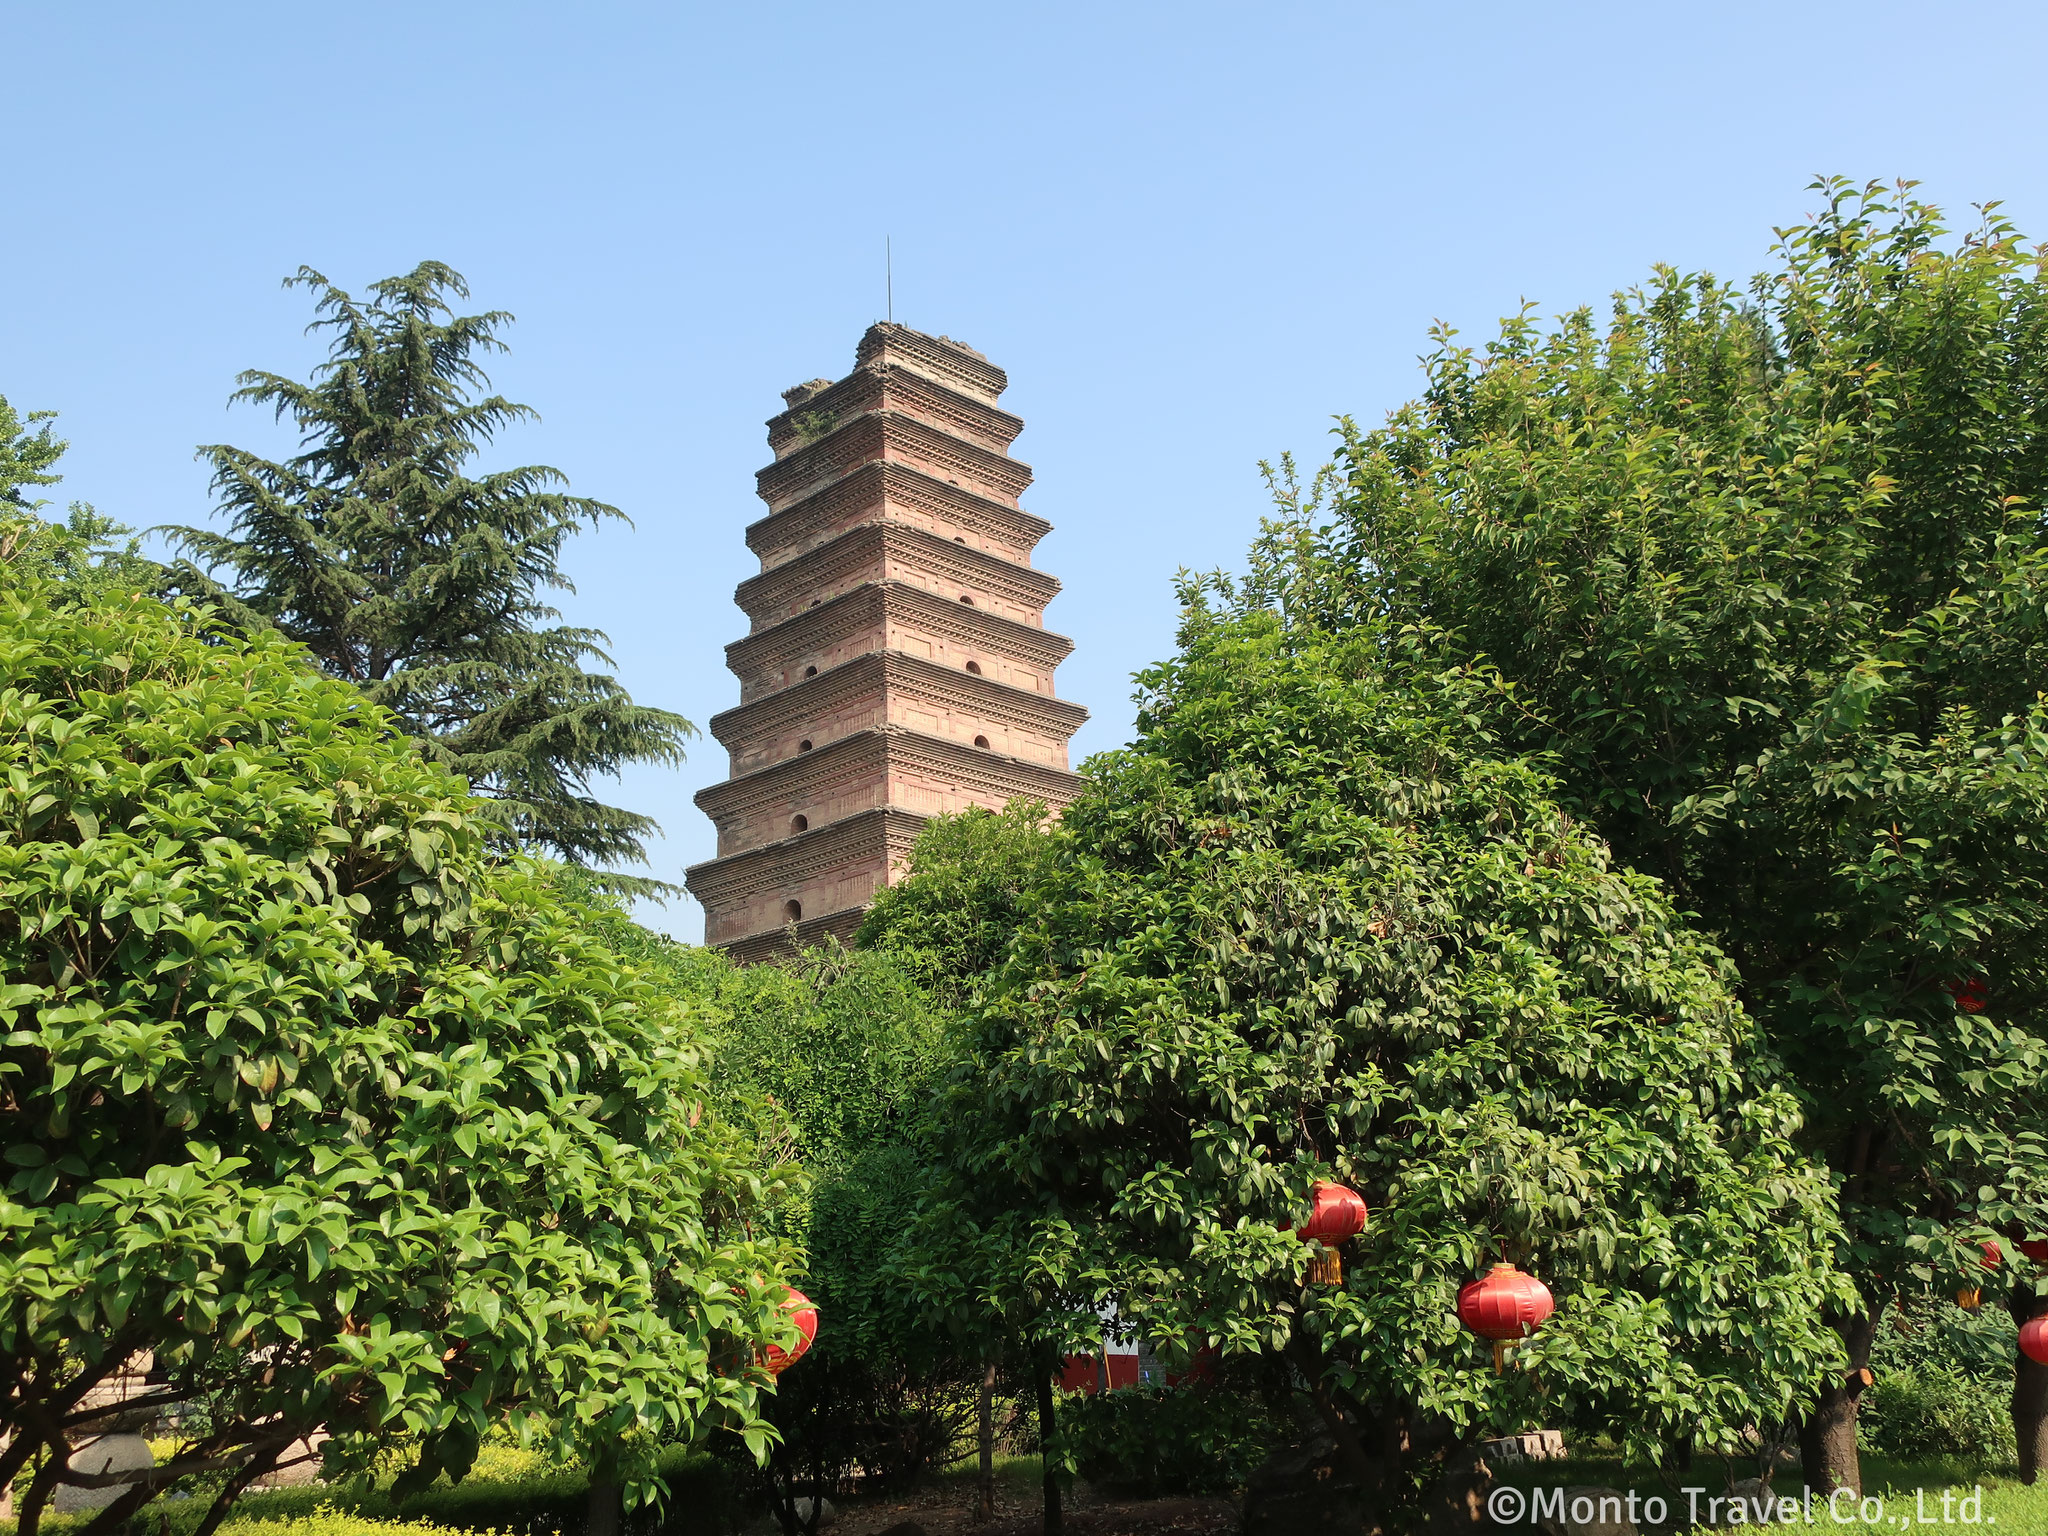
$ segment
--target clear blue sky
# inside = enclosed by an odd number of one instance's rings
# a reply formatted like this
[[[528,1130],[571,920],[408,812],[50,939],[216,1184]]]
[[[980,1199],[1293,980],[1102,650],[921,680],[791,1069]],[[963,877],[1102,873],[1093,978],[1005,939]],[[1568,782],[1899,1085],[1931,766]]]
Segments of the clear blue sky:
[[[630,691],[702,722],[738,698],[720,648],[743,630],[730,591],[754,566],[742,543],[767,418],[789,383],[847,371],[859,332],[881,313],[883,236],[895,242],[897,319],[965,340],[1008,370],[1037,482],[1026,503],[1057,526],[1039,561],[1067,584],[1047,621],[1079,642],[1059,689],[1094,710],[1079,755],[1126,739],[1132,671],[1171,650],[1174,570],[1236,563],[1266,504],[1255,464],[1288,449],[1313,462],[1335,413],[1375,420],[1414,391],[1427,326],[1439,317],[1478,337],[1527,295],[1549,311],[1602,300],[1659,261],[1744,276],[1764,264],[1772,230],[1813,207],[1813,174],[1914,178],[1954,213],[2000,198],[2028,231],[2048,228],[2038,71],[2048,51],[2048,9],[2019,3],[1525,4],[608,4],[116,4],[15,6],[5,21],[9,228],[0,246],[0,390],[20,409],[55,408],[73,445],[59,490],[137,526],[204,519],[209,501],[195,443],[281,446],[273,426],[224,403],[238,369],[306,370],[305,297],[278,282],[304,262],[352,288],[434,256],[468,274],[477,304],[517,314],[496,384],[542,411],[492,462],[547,461],[636,519],[570,545],[571,618],[607,628]],[[683,772],[633,772],[615,794],[664,822],[654,872],[672,879],[713,845],[690,794],[726,770],[708,738]],[[694,939],[701,915],[681,901],[652,918]]]

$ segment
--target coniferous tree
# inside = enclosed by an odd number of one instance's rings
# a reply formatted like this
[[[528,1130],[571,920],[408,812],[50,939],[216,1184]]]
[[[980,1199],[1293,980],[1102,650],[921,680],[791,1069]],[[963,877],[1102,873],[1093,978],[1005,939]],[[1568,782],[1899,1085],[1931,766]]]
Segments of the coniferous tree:
[[[268,406],[299,429],[303,452],[280,463],[225,444],[201,448],[231,530],[167,529],[201,567],[182,561],[178,573],[244,624],[267,623],[307,646],[326,672],[352,682],[398,717],[429,759],[462,774],[499,808],[506,840],[549,849],[574,862],[642,861],[652,819],[596,800],[588,781],[633,762],[680,763],[691,724],[675,713],[635,704],[617,681],[585,664],[610,664],[602,632],[559,624],[544,592],[573,589],[557,563],[563,541],[583,524],[624,516],[615,506],[569,494],[561,471],[537,464],[471,476],[467,465],[500,429],[535,413],[492,393],[476,355],[505,348],[495,332],[512,317],[502,311],[457,316],[448,300],[469,296],[461,274],[432,261],[374,285],[363,303],[308,267],[286,282],[316,294],[316,329],[331,333],[329,357],[306,383],[257,369],[241,374],[234,399]],[[625,889],[654,890],[655,882],[613,877]]]

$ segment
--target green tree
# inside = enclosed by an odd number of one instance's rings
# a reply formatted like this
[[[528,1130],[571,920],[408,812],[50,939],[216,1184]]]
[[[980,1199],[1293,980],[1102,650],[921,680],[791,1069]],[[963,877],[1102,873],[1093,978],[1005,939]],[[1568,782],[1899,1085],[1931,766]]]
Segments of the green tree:
[[[68,445],[54,436],[54,411],[32,411],[25,419],[0,395],[0,508],[30,513],[44,503],[29,499],[28,491],[53,484],[62,477],[49,471]]]
[[[0,1159],[0,1413],[14,1435],[0,1456],[0,1485],[33,1467],[20,1528],[31,1536],[76,1444],[105,1417],[85,1396],[142,1349],[155,1353],[150,1402],[201,1402],[210,1427],[150,1479],[131,1483],[85,1530],[109,1533],[186,1471],[229,1470],[200,1536],[311,1427],[330,1428],[329,1464],[360,1465],[394,1434],[422,1447],[414,1480],[465,1473],[487,1428],[505,1423],[638,1495],[650,1492],[656,1447],[726,1425],[765,1452],[759,1348],[792,1337],[778,1310],[787,1245],[748,1229],[774,1192],[746,1144],[709,1113],[703,1020],[587,933],[586,915],[536,865],[491,861],[477,803],[447,771],[418,759],[385,712],[309,668],[300,649],[268,629],[240,639],[197,609],[128,596],[63,605],[29,583],[0,595]]]
[[[818,1174],[839,1172],[874,1146],[891,1144],[923,1110],[941,1045],[946,1019],[906,971],[889,956],[845,950],[836,945],[802,952],[783,965],[742,967],[716,956],[707,993],[725,1017],[715,1036],[720,1085],[733,1116],[743,1115],[749,1102],[773,1101],[778,1119],[788,1127],[795,1159]]]
[[[880,892],[856,935],[856,944],[888,953],[951,1009],[971,1008],[977,987],[1000,962],[1051,867],[1056,841],[1044,802],[1016,800],[998,814],[979,808],[933,818],[920,830],[901,880]],[[1066,1354],[1100,1346],[1096,1317],[1083,1303],[1033,1287],[1007,1289],[997,1282],[983,1234],[974,1232],[959,1201],[943,1193],[948,1136],[943,1107],[930,1126],[931,1140],[915,1222],[893,1258],[891,1276],[944,1319],[954,1350],[981,1362],[979,1397],[980,1517],[993,1515],[994,1395],[1003,1378],[1032,1391],[1042,1448],[1058,1445],[1054,1383]],[[1061,1530],[1061,1493],[1066,1471],[1053,1448],[1042,1457],[1044,1529]]]
[[[63,523],[48,521],[26,512],[0,523],[0,564],[7,572],[1,581],[44,583],[53,601],[88,603],[105,596],[158,590],[166,577],[162,565],[143,555],[131,529],[101,514],[88,503],[73,502]]]
[[[47,501],[29,498],[27,491],[56,484],[63,478],[53,468],[69,444],[54,437],[54,411],[31,412],[26,421],[0,396],[0,558],[10,580],[38,580],[57,583],[70,600],[85,600],[105,591],[154,587],[162,578],[161,567],[141,555],[129,529],[101,515],[87,503],[74,502],[64,523],[49,522],[39,514]]]
[[[1046,804],[1017,799],[999,814],[978,808],[932,818],[918,835],[903,879],[881,890],[856,933],[856,946],[888,952],[927,992],[948,1006],[959,1006],[976,978],[999,962],[1048,859],[1052,843]]]
[[[1328,507],[1304,501],[1275,524],[1256,553],[1248,606],[1274,605],[1305,624],[1418,634],[1428,667],[1491,667],[1500,686],[1478,706],[1509,748],[1545,755],[1567,805],[1697,918],[1737,966],[1741,999],[1798,1081],[1807,1113],[1802,1142],[1840,1180],[1848,1268],[1862,1299],[1838,1319],[1854,1366],[1863,1367],[1884,1305],[1898,1292],[2005,1286],[2015,1267],[1979,1270],[1980,1242],[2048,1231],[2048,839],[2048,524],[2048,289],[2039,255],[1992,211],[1968,238],[1945,245],[1938,209],[1831,181],[1826,212],[1781,236],[1779,265],[1748,290],[1661,269],[1649,291],[1620,295],[1605,325],[1581,310],[1545,333],[1525,311],[1478,353],[1440,333],[1424,397],[1369,434],[1345,424]],[[1805,1431],[1809,1483],[1858,1486],[1854,1420],[1862,1378],[1853,1372],[1823,1398]],[[2026,1476],[2048,1457],[2048,1372],[2022,1362],[2016,1408]]]
[[[765,1493],[790,1536],[817,1528],[821,1504],[801,1518],[796,1501],[834,1493],[848,1473],[859,1472],[867,1489],[897,1487],[952,1456],[970,1415],[977,1366],[944,1335],[934,1333],[893,1270],[930,1180],[923,1125],[940,1060],[946,1018],[891,956],[832,946],[802,952],[781,966],[737,967],[712,951],[676,951],[674,976],[708,998],[723,1016],[714,1036],[717,1084],[725,1114],[769,1147],[800,1162],[811,1177],[807,1199],[784,1201],[774,1214],[780,1230],[804,1247],[802,1287],[822,1311],[818,1339],[801,1364],[781,1377],[775,1399],[764,1411],[781,1436],[766,1469]]]
[[[297,428],[305,451],[281,463],[226,445],[203,447],[230,530],[170,529],[183,548],[225,584],[185,563],[180,576],[241,622],[265,621],[306,646],[328,674],[351,681],[397,717],[430,759],[468,777],[475,792],[493,799],[511,838],[577,862],[642,861],[651,819],[596,800],[589,781],[636,762],[680,763],[691,724],[669,711],[635,705],[613,677],[585,669],[590,660],[609,665],[601,632],[558,624],[544,593],[571,589],[557,562],[562,543],[583,524],[624,516],[613,506],[567,494],[561,472],[541,465],[470,475],[465,467],[501,429],[534,413],[497,395],[475,398],[489,384],[477,355],[500,349],[504,312],[456,316],[448,300],[469,296],[460,274],[427,261],[406,275],[377,282],[364,304],[307,267],[290,281],[316,293],[316,328],[331,332],[329,358],[306,383],[259,370],[243,373],[235,399],[269,407]],[[652,882],[619,878],[624,887],[652,891]]]
[[[1088,788],[1065,815],[1053,872],[980,1001],[947,1116],[954,1241],[972,1246],[954,1281],[956,1306],[998,1311],[1010,1298],[1090,1318],[1107,1302],[1169,1357],[1211,1341],[1233,1354],[1285,1354],[1360,1487],[1389,1518],[1454,1443],[1567,1416],[1651,1457],[1679,1443],[1732,1450],[1745,1426],[1795,1413],[1840,1348],[1822,1313],[1850,1295],[1828,1260],[1840,1234],[1828,1181],[1790,1143],[1799,1116],[1724,983],[1722,958],[1678,920],[1654,880],[1612,868],[1603,845],[1557,806],[1542,772],[1500,752],[1473,721],[1486,685],[1466,674],[1387,681],[1379,642],[1287,631],[1268,613],[1225,621],[1192,606],[1178,659],[1146,674],[1136,744],[1090,761]],[[1558,1312],[1501,1376],[1453,1314],[1457,1288],[1503,1255],[1530,1267],[1557,1293]],[[1339,1287],[1302,1286],[1306,1252],[1292,1236],[1319,1176],[1359,1189],[1373,1212]]]

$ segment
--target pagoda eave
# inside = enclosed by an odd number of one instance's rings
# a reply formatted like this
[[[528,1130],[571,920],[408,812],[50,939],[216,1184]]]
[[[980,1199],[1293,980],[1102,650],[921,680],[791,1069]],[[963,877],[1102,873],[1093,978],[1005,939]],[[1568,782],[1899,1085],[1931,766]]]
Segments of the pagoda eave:
[[[961,439],[901,410],[880,407],[834,424],[831,429],[757,472],[758,493],[774,514],[826,488],[865,463],[912,461],[937,466],[929,472],[951,484],[961,478],[977,482],[1002,503],[1013,506],[1034,478],[1028,464]]]
[[[983,608],[950,602],[902,581],[871,582],[826,600],[772,627],[726,645],[728,669],[743,677],[772,661],[806,654],[821,647],[837,626],[852,630],[862,625],[900,620],[919,624],[945,636],[973,642],[1050,667],[1065,659],[1074,649],[1069,637],[989,612]]]
[[[952,429],[983,448],[1003,453],[1023,429],[1022,419],[988,401],[899,364],[873,371],[859,370],[790,406],[767,422],[769,445],[779,458],[799,450],[818,435],[820,423],[837,423],[881,408],[897,408],[943,429]]]
[[[876,459],[795,502],[748,525],[744,533],[747,545],[771,569],[828,541],[844,528],[886,518],[888,508],[900,507],[967,528],[1027,554],[1053,528],[1050,522],[1021,508],[975,492],[907,464]]]
[[[997,753],[900,726],[881,726],[859,731],[801,755],[784,759],[699,790],[693,800],[722,829],[731,819],[801,799],[807,792],[832,783],[855,769],[910,770],[951,778],[964,799],[1002,804],[1022,796],[1064,802],[1079,790],[1081,778],[1069,771],[1013,755]],[[835,823],[823,822],[783,842],[819,836]]]
[[[804,570],[794,572],[785,564],[746,579],[736,588],[735,601],[760,630],[762,617],[788,604],[791,595],[818,587],[827,588],[877,562],[892,557],[918,560],[926,568],[951,577],[959,584],[999,592],[1019,604],[1041,611],[1059,592],[1062,583],[1050,575],[940,537],[928,530],[899,524],[872,522],[855,526],[809,551]]]

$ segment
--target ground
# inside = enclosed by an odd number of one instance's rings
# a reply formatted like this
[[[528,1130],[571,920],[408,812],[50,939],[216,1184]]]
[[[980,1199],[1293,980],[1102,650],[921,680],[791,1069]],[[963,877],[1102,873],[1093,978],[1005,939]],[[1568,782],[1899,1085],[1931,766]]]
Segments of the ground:
[[[911,1494],[869,1503],[849,1504],[831,1528],[831,1536],[875,1536],[902,1522],[913,1521],[929,1536],[1038,1536],[1042,1529],[1042,1509],[1036,1490],[1024,1494],[999,1484],[995,1518],[986,1524],[973,1521],[973,1486],[950,1480]],[[1236,1499],[1183,1497],[1149,1500],[1118,1500],[1096,1497],[1084,1486],[1073,1490],[1065,1505],[1065,1529],[1074,1536],[1218,1536],[1237,1529],[1239,1508]]]
[[[1043,1529],[1039,1464],[1036,1457],[1005,1457],[996,1462],[995,1517],[985,1524],[974,1521],[976,1481],[972,1464],[955,1467],[918,1489],[892,1496],[842,1501],[840,1517],[829,1527],[829,1536],[876,1536],[903,1522],[914,1522],[928,1536],[1038,1536]],[[1146,1500],[1112,1498],[1083,1483],[1068,1489],[1062,1503],[1069,1536],[1223,1536],[1238,1529],[1239,1503],[1234,1497],[1176,1497]],[[765,1536],[777,1530],[771,1519],[748,1528]]]

